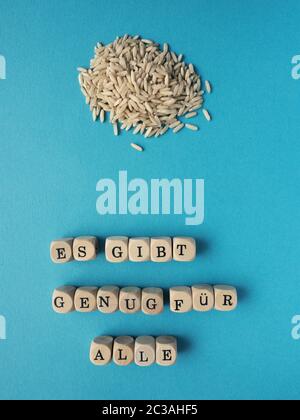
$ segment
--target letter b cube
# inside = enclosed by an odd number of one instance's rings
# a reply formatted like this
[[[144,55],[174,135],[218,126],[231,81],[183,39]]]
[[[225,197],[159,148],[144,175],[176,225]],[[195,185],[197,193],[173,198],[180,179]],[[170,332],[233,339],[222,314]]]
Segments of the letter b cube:
[[[171,261],[173,257],[172,246],[172,239],[169,237],[159,237],[155,238],[151,238],[151,259],[153,262],[160,263],[164,263],[169,262]]]

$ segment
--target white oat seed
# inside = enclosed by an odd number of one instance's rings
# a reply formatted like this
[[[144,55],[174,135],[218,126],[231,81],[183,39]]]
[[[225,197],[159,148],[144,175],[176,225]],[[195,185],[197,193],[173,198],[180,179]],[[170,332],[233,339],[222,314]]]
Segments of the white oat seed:
[[[133,132],[134,135],[138,134],[141,130],[142,126],[141,124],[140,124],[136,126]]]
[[[181,124],[174,128],[173,133],[177,133],[183,129],[185,125],[186,124],[181,123],[183,124]]]
[[[199,127],[195,125],[191,124],[185,124],[185,127],[190,130],[194,131],[198,131],[199,129]]]
[[[143,147],[140,146],[140,145],[133,143],[131,143],[131,147],[140,152],[143,152],[144,151]]]
[[[105,111],[102,109],[100,112],[100,122],[103,123],[104,123],[105,119]]]
[[[209,94],[213,93],[212,92],[212,88],[211,83],[207,80],[206,79],[205,84],[206,92]]]
[[[211,121],[212,119],[212,118],[209,112],[207,111],[209,110],[203,109],[203,113],[205,117],[207,120],[207,121]]]
[[[94,123],[97,119],[97,112],[96,108],[94,108],[92,114]]]
[[[195,117],[199,114],[196,112],[192,112],[185,115],[186,120],[187,119],[190,119]]]
[[[114,135],[116,136],[120,135],[119,134],[118,124],[116,123],[113,124]]]
[[[87,73],[88,70],[82,67],[78,67],[77,70],[78,72],[83,73]]]
[[[169,128],[172,129],[173,129],[180,125],[181,123],[181,121],[177,120],[176,121],[171,124],[170,124]]]

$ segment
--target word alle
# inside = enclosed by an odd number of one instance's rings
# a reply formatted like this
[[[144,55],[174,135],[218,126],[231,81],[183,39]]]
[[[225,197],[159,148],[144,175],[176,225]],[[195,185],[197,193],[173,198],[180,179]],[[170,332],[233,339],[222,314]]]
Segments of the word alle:
[[[108,336],[101,336],[93,340],[90,349],[90,359],[93,364],[99,366],[107,365],[113,359],[114,363],[119,366],[126,366],[130,364],[134,361],[138,366],[149,366],[156,363],[161,366],[170,366],[175,364],[177,357],[177,338],[170,336],[162,336],[155,338],[151,336],[143,336],[135,338],[128,336],[122,336],[115,338]]]

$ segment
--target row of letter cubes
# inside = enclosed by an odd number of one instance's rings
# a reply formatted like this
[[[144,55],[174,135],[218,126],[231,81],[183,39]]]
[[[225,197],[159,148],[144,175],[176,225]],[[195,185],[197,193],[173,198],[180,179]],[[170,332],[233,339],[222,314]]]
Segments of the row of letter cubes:
[[[173,260],[181,262],[192,262],[196,257],[196,243],[195,239],[188,237],[177,237],[173,238],[169,237],[143,238],[113,237],[106,238],[105,251],[107,261],[114,263],[121,263],[126,261],[139,262],[144,262],[151,261],[159,263],[165,263]],[[86,237],[70,238],[56,240],[51,243],[50,250],[51,259],[55,263],[66,263],[72,260],[83,261],[89,261],[95,259],[99,250],[99,242],[97,238],[92,236],[84,236]]]
[[[97,366],[101,366],[109,364],[113,360],[115,364],[122,366],[126,366],[134,362],[139,366],[149,366],[155,363],[162,366],[170,366],[175,364],[177,357],[177,338],[170,336],[162,336],[155,338],[151,336],[142,336],[135,339],[129,336],[123,336],[115,338],[108,336],[101,336],[92,341],[90,352],[90,359],[93,364]]]
[[[126,314],[132,314],[141,310],[148,315],[157,315],[163,312],[164,306],[164,298],[163,289],[159,288],[150,288],[126,287],[121,289],[116,286],[105,286],[100,288],[94,287],[81,287],[65,286],[54,290],[52,301],[52,305],[55,312],[63,314],[75,311],[85,313],[93,312],[98,310],[103,313],[113,313],[119,310]],[[237,306],[238,300],[237,291],[234,287],[222,285],[213,286],[207,285],[197,285],[190,287],[173,287],[169,289],[170,311],[178,313],[184,313],[193,310],[201,312],[206,312],[214,309],[220,311],[226,312],[234,310]]]

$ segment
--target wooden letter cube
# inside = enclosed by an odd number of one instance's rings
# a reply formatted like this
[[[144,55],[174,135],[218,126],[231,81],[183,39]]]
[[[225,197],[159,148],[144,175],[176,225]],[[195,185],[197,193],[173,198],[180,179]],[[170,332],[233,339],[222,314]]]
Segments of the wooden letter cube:
[[[164,308],[164,301],[163,290],[160,288],[144,288],[142,291],[142,312],[148,315],[157,315],[163,312]]]
[[[131,238],[129,241],[129,260],[133,262],[143,262],[150,261],[150,238]]]
[[[118,337],[114,340],[113,351],[113,359],[115,363],[116,364],[120,366],[126,366],[133,362],[134,360],[134,341],[133,337],[127,336],[120,336],[122,337]]]
[[[94,287],[81,287],[76,290],[74,302],[76,311],[78,312],[87,313],[95,311],[97,308],[97,296],[98,288]]]
[[[177,357],[177,340],[175,337],[167,336],[161,336],[156,339],[156,363],[162,366],[170,366],[175,364]]]
[[[191,311],[193,307],[192,296],[192,292],[190,287],[186,287],[184,286],[182,287],[174,287],[170,289],[170,308],[172,312],[181,313],[183,313]]]
[[[65,238],[67,239],[63,239],[52,241],[50,247],[50,256],[53,262],[57,264],[61,264],[66,263],[72,260],[73,260],[73,238]]]
[[[128,261],[128,243],[129,239],[126,237],[110,237],[106,239],[106,246],[105,248],[107,262],[108,261],[112,263],[121,263],[127,261]]]
[[[150,336],[141,336],[136,339],[135,344],[135,361],[136,365],[141,366],[149,366],[156,362],[156,343],[154,338]]]
[[[97,300],[98,310],[103,313],[108,314],[110,314],[116,312],[119,308],[119,287],[115,286],[102,286],[98,291]]]
[[[236,309],[238,302],[238,297],[236,288],[230,286],[222,285],[216,285],[215,287],[214,285],[215,299],[215,309],[218,311],[226,312],[235,310]]]
[[[112,358],[113,337],[107,336],[102,336],[93,340],[91,344],[90,351],[90,360],[93,364],[97,366],[101,366],[109,364]]]
[[[76,290],[76,287],[68,286],[63,286],[65,287],[58,288],[54,290],[52,298],[52,306],[54,311],[61,314],[66,314],[74,311],[75,309],[74,302],[74,298]]]
[[[75,260],[84,262],[96,259],[97,254],[98,250],[98,240],[96,237],[90,236],[85,236],[81,237],[75,238],[73,245],[73,252],[74,258]]]
[[[169,237],[158,237],[156,238],[151,238],[151,260],[154,262],[161,263],[165,263],[171,261],[173,257],[172,246],[172,239]]]
[[[196,256],[196,242],[194,238],[188,237],[175,237],[173,240],[173,258],[175,261],[184,262],[191,262],[195,260]]]
[[[137,287],[125,287],[127,288],[123,288],[120,290],[119,301],[119,307],[120,311],[126,314],[133,314],[141,310],[141,289]]]
[[[204,312],[210,311],[214,309],[215,301],[214,290],[212,286],[203,284],[204,285],[194,285],[192,288],[193,304],[193,308],[195,311]]]

